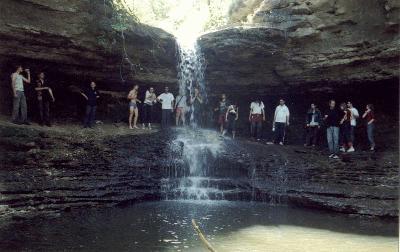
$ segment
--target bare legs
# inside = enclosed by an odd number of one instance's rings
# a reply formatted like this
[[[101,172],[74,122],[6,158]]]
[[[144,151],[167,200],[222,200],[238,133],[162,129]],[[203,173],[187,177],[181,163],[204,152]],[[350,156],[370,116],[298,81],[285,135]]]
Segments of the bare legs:
[[[137,128],[138,112],[138,108],[136,108],[130,107],[129,122],[129,128],[131,129],[136,128],[137,130],[138,126]],[[132,124],[132,120],[133,122],[133,127]]]
[[[182,124],[184,127],[185,123],[185,113],[184,109],[180,108],[178,108],[176,112],[176,126],[179,126],[179,121],[182,120]]]

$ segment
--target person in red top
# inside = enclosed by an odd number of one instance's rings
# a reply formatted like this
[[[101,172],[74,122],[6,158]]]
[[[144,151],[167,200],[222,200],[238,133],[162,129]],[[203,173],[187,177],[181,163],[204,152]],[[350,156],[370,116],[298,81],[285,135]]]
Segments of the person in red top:
[[[370,150],[373,151],[375,150],[374,133],[375,124],[374,107],[372,104],[368,104],[366,107],[366,111],[364,113],[362,117],[363,118],[366,120],[367,124],[367,134],[370,145]]]
[[[348,146],[347,152],[354,152],[355,150],[353,146],[351,135],[351,124],[352,114],[351,110],[348,109],[345,103],[341,103],[340,107],[343,113],[343,117],[340,122],[340,128],[341,142],[342,146],[340,150],[344,152],[346,152],[346,146]]]

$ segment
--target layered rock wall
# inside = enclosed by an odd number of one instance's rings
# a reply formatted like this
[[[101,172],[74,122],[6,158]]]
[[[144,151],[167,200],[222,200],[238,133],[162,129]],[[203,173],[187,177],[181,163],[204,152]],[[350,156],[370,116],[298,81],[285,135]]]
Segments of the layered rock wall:
[[[176,52],[175,37],[159,29],[132,22],[125,24],[127,28],[124,32],[125,41],[121,38],[121,33],[114,29],[115,23],[115,9],[106,1],[85,0],[81,1],[74,0],[70,1],[60,0],[55,1],[33,0],[16,1],[12,0],[5,0],[0,2],[0,64],[1,112],[6,113],[10,111],[11,101],[10,74],[14,71],[15,65],[21,64],[26,68],[30,68],[34,79],[39,71],[45,71],[49,81],[53,87],[57,97],[56,107],[60,109],[76,102],[69,86],[76,86],[80,88],[91,80],[97,81],[100,89],[113,91],[126,92],[135,84],[146,86],[153,85],[157,88],[166,85],[176,86]],[[33,97],[32,85],[28,85],[27,89]]]

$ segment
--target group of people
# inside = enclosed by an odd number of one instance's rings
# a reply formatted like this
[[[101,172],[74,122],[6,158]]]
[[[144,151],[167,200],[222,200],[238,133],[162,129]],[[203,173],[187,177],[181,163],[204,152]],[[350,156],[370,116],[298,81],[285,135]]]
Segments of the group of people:
[[[31,84],[31,79],[30,70],[28,69],[23,70],[22,66],[18,66],[15,71],[11,76],[12,89],[14,100],[13,98],[12,122],[18,124],[24,124],[28,125],[30,124],[27,117],[27,104],[26,100],[24,83]],[[47,84],[45,81],[45,76],[44,72],[40,72],[37,77],[35,90],[38,107],[39,117],[39,125],[45,125],[51,127],[50,116],[50,102],[55,102],[54,95],[51,88]],[[25,70],[27,77],[24,77],[22,74]]]
[[[330,100],[329,109],[323,115],[316,105],[312,104],[307,112],[305,123],[306,133],[305,146],[316,146],[320,129],[324,125],[326,129],[327,140],[331,158],[338,158],[338,152],[355,152],[353,144],[355,137],[354,133],[360,114],[351,102],[343,103],[337,108],[335,100]],[[155,111],[154,105],[161,102],[161,126],[163,130],[171,126],[173,116],[175,116],[175,126],[186,125],[188,120],[193,125],[199,124],[202,117],[202,107],[204,100],[198,87],[194,88],[192,93],[188,97],[184,92],[180,92],[176,99],[166,86],[163,93],[157,96],[153,87],[145,91],[141,120],[143,129],[152,129]],[[27,104],[24,89],[24,83],[31,83],[30,71],[19,66],[11,76],[12,89],[14,98],[12,116],[12,122],[19,124],[30,124],[27,119]],[[222,137],[230,131],[233,139],[236,135],[236,123],[239,117],[239,107],[235,104],[228,101],[226,94],[222,94],[214,110],[217,114],[217,122]],[[44,73],[40,72],[37,77],[35,90],[39,113],[39,124],[51,127],[50,116],[50,103],[56,101],[52,90],[47,84]],[[272,124],[272,130],[275,136],[273,143],[284,145],[287,127],[290,120],[290,113],[284,99],[280,99],[279,104],[275,109]],[[266,121],[265,106],[261,99],[257,99],[251,102],[248,119],[250,123],[250,133],[255,139],[260,140],[262,132],[262,124]],[[96,83],[92,81],[87,89],[80,93],[86,101],[86,109],[83,124],[85,128],[94,126],[97,104],[100,94],[96,87]],[[143,103],[138,98],[139,86],[135,85],[129,92],[127,96],[129,104],[129,115],[128,120],[130,129],[138,129],[139,108],[138,104]],[[365,111],[361,117],[367,122],[367,135],[371,150],[375,150],[374,133],[375,123],[374,108],[373,104],[368,104]],[[26,76],[21,75],[25,70]]]
[[[305,121],[306,137],[304,146],[311,146],[315,147],[317,144],[319,132],[322,126],[326,127],[327,140],[330,153],[329,157],[337,160],[339,151],[346,152],[354,152],[355,129],[357,125],[357,121],[360,116],[358,111],[351,102],[341,103],[339,108],[336,107],[336,102],[332,99],[329,103],[329,110],[323,114],[313,102],[307,112]],[[222,93],[218,106],[215,110],[219,112],[218,121],[220,131],[223,136],[228,130],[232,131],[233,139],[235,136],[235,121],[238,120],[238,106],[230,104],[227,100],[226,95]],[[274,141],[268,143],[284,145],[286,133],[286,127],[289,126],[290,113],[284,99],[280,99],[279,104],[275,109],[272,124],[272,130],[275,136]],[[251,136],[260,141],[263,121],[266,121],[265,111],[265,107],[261,99],[257,99],[250,104],[250,110],[248,119],[250,123],[250,128]],[[374,105],[368,104],[365,111],[361,117],[365,120],[367,127],[367,135],[371,151],[375,150],[374,132],[375,124]]]

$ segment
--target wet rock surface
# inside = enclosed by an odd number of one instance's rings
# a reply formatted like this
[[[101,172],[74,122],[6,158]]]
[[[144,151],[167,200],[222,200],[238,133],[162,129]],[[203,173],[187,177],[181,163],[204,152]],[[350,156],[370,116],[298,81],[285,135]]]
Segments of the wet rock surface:
[[[40,215],[51,215],[84,207],[121,206],[138,202],[166,198],[162,186],[162,179],[172,178],[171,183],[185,174],[178,143],[172,143],[176,133],[146,132],[133,133],[121,130],[118,126],[106,125],[93,130],[77,130],[69,132],[21,126],[17,127],[2,122],[0,129],[0,158],[1,162],[0,177],[0,218],[25,218]],[[300,146],[278,146],[245,140],[221,139],[224,147],[222,152],[209,163],[213,176],[203,181],[210,186],[219,189],[226,200],[252,200],[269,202],[273,204],[287,204],[347,213],[386,217],[398,217],[398,148],[390,147],[373,153],[361,150],[351,154],[343,154],[340,160],[331,160],[323,150],[307,148]]]
[[[235,163],[234,169],[247,170],[247,174],[243,174],[242,178],[246,178],[247,189],[242,192],[244,197],[250,196],[256,200],[262,200],[280,204],[288,204],[336,211],[346,213],[353,213],[378,216],[393,217],[398,216],[398,154],[396,149],[374,152],[360,150],[355,153],[348,153],[342,154],[339,160],[328,159],[328,153],[318,149],[295,146],[277,146],[245,141],[238,143],[228,141],[226,147],[228,151],[222,158],[221,166],[225,163],[228,167]]]
[[[164,174],[164,169],[170,165],[170,155],[168,145],[169,139],[168,135],[157,133],[140,135],[125,133],[125,135],[104,135],[100,129],[95,129],[91,131],[78,131],[66,134],[47,130],[40,130],[23,127],[10,127],[2,125],[0,129],[1,168],[0,173],[0,216],[16,218],[55,213],[81,207],[97,207],[122,205],[143,200],[158,200],[160,196],[160,180]],[[114,132],[119,131],[116,127]]]

